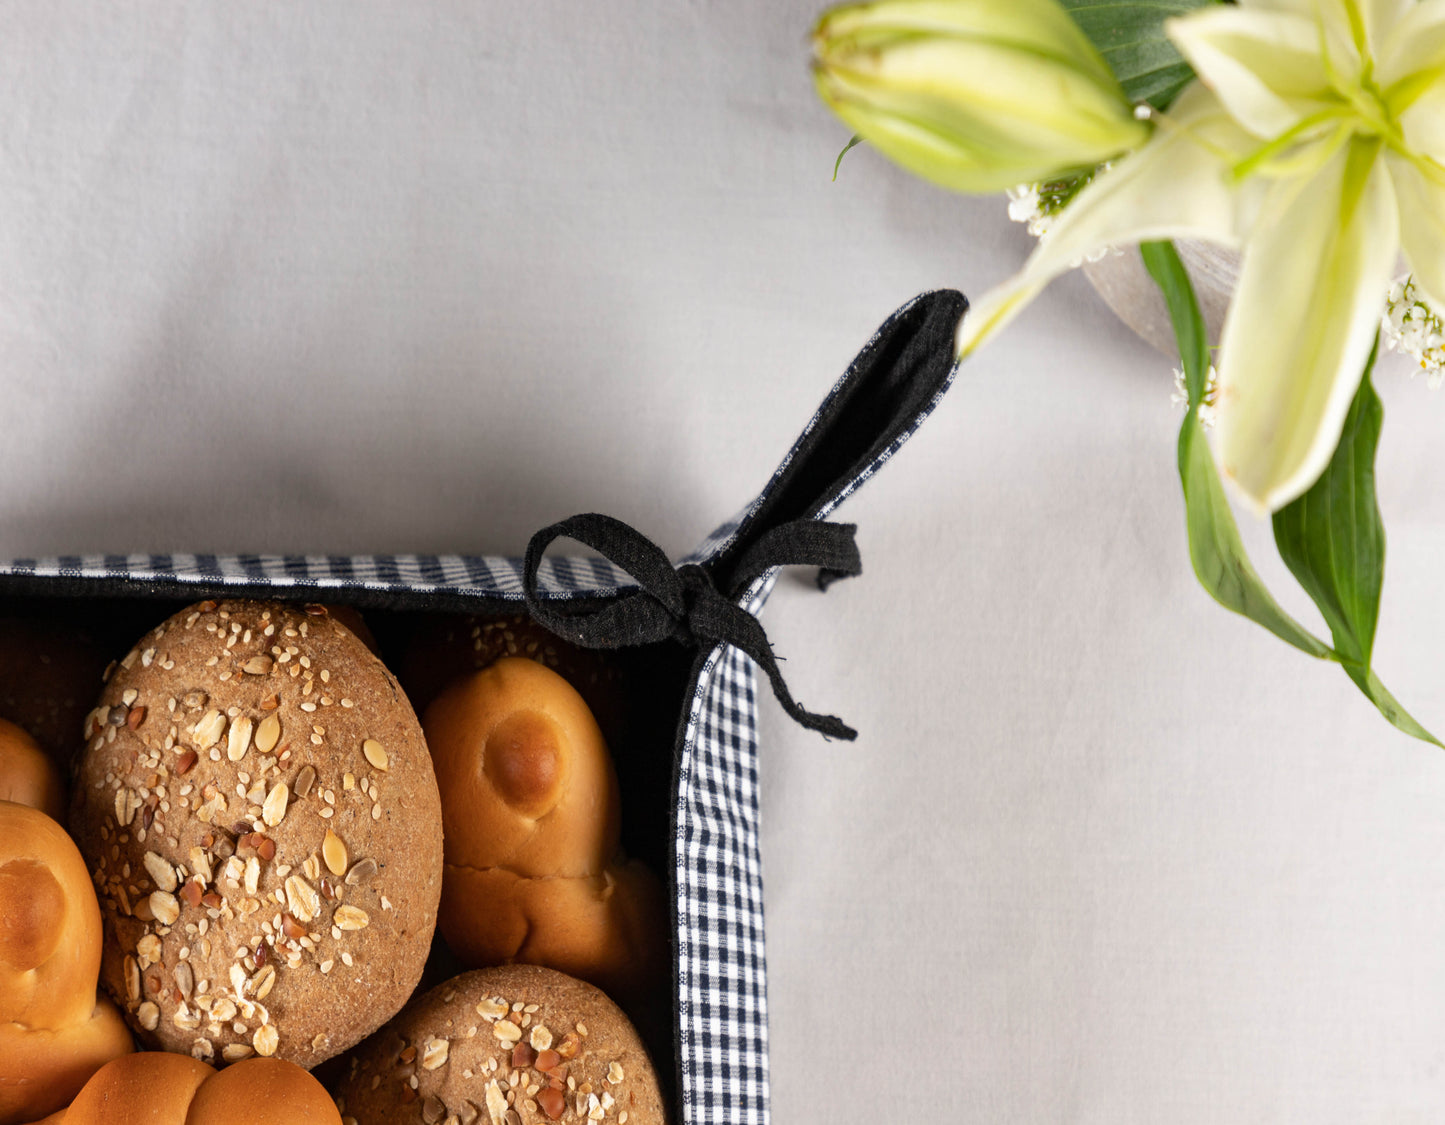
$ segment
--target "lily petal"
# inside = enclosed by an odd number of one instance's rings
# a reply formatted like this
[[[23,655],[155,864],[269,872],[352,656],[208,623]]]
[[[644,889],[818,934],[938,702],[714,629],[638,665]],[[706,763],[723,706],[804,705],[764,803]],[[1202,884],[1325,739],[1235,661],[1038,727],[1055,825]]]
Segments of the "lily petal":
[[[1408,13],[1395,28],[1382,48],[1378,75],[1386,104],[1399,121],[1407,146],[1415,152],[1432,154],[1438,159],[1445,157],[1445,0],[1426,0]]]
[[[859,50],[873,49],[901,38],[922,38],[990,42],[1000,47],[1025,50],[1087,70],[1104,85],[1118,85],[1114,73],[1084,32],[1057,0],[935,0],[889,0],[886,4],[854,3],[827,11],[820,19],[814,34],[826,40],[851,40]]]
[[[1002,49],[992,41],[902,36],[885,50],[837,48],[837,58],[815,72],[820,95],[851,128],[908,169],[946,187],[967,192],[1001,191],[1022,181],[1050,178],[1065,169],[1089,167],[1146,141],[1149,127],[1131,117],[1131,108],[1112,79],[1104,86],[1082,65],[1073,65],[1034,51]]]
[[[1251,11],[1228,5],[1205,7],[1166,22],[1166,33],[1192,67],[1246,129],[1265,140],[1282,134],[1320,106],[1329,90],[1329,80],[1320,51],[1320,30],[1316,21],[1290,12]]]
[[[1355,3],[1360,10],[1372,52],[1378,55],[1381,46],[1392,30],[1411,10],[1419,5],[1417,0],[1342,0],[1346,4]]]
[[[1314,19],[1318,12],[1318,0],[1239,0],[1238,6],[1242,9],[1266,12],[1282,12]]]
[[[1429,154],[1438,159],[1445,157],[1445,82],[1436,82],[1417,93],[1411,105],[1400,114],[1398,119],[1408,148],[1413,152]]]
[[[1375,141],[1357,139],[1342,148],[1316,176],[1279,182],[1272,188],[1245,249],[1239,283],[1224,329],[1219,360],[1220,388],[1217,431],[1222,468],[1249,501],[1264,510],[1276,510],[1308,489],[1329,462],[1373,343],[1400,243],[1394,190]]]
[[[1057,0],[889,0],[841,6],[820,17],[813,36],[815,82],[821,98],[858,134],[895,162],[945,187],[966,192],[991,192],[1084,169],[1144,144],[1152,130],[1140,120],[1105,60]]]
[[[1400,242],[1417,284],[1438,308],[1445,297],[1445,181],[1433,179],[1403,157],[1392,153],[1387,155],[1387,164],[1395,191],[1400,219]]]
[[[1226,171],[1232,156],[1251,142],[1209,91],[1195,83],[1186,90],[1151,143],[1102,174],[1065,209],[1018,274],[979,299],[959,327],[957,346],[960,359],[967,356],[1019,314],[1052,280],[1100,249],[1154,239],[1193,237],[1237,245],[1241,195]]]
[[[1378,49],[1376,79],[1389,98],[1391,88],[1403,81],[1418,77],[1438,80],[1445,43],[1445,3],[1440,0],[1426,0],[1411,6],[1392,27]]]
[[[1336,62],[1352,57],[1357,63],[1361,58],[1377,56],[1381,43],[1392,27],[1419,0],[1313,0],[1311,6],[1321,23],[1331,50],[1336,55]]]

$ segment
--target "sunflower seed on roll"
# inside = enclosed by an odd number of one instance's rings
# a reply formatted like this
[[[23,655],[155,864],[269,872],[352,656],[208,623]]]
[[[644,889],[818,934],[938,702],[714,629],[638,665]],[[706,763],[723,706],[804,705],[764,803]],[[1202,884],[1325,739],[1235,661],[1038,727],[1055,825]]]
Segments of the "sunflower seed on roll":
[[[342,1118],[363,1125],[442,1125],[452,1120],[484,1125],[535,1125],[552,1122],[601,1123],[608,1125],[665,1125],[666,1116],[656,1074],[636,1031],[621,1010],[596,987],[558,972],[531,965],[509,965],[463,973],[415,999],[394,1019],[354,1052],[335,1091]]]

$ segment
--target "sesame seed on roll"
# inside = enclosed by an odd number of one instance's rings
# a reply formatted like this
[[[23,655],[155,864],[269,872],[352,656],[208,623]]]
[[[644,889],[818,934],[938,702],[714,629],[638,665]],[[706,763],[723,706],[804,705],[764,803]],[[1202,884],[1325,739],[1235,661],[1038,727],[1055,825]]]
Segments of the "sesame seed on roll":
[[[435,925],[442,866],[440,797],[420,726],[396,679],[358,637],[323,608],[248,601],[207,602],[183,610],[146,635],[122,658],[88,720],[71,824],[95,877],[107,932],[101,979],[147,1045],[190,1054],[220,1066],[256,1055],[282,1058],[310,1068],[363,1039],[402,1007],[419,981]]]

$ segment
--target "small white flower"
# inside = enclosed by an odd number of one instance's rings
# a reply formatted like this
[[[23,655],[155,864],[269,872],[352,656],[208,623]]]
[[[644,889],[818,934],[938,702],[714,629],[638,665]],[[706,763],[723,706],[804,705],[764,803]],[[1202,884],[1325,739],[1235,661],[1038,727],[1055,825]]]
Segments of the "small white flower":
[[[1106,161],[1087,174],[1045,183],[1030,183],[1017,186],[1007,192],[1009,202],[1008,213],[1011,220],[1018,223],[1026,223],[1029,235],[1043,241],[1050,233],[1055,222],[1063,213],[1075,196],[1098,177],[1112,167],[1112,162]],[[1122,254],[1122,250],[1114,246],[1102,246],[1079,255],[1072,261],[1072,268]]]
[[[1039,206],[1039,183],[1021,183],[1017,188],[1009,188],[1009,217],[1015,222],[1027,222],[1029,226],[1029,233],[1038,238],[1039,231],[1032,230],[1037,222],[1043,222],[1043,208]]]
[[[1008,215],[1013,222],[1027,222],[1040,215],[1038,184],[1023,184],[1010,189],[1007,194],[1009,200]]]
[[[1388,292],[1386,307],[1381,323],[1382,337],[1387,350],[1409,355],[1425,375],[1430,389],[1438,389],[1445,381],[1445,322],[1440,313],[1417,287],[1413,275],[1407,275],[1393,282]]]
[[[1212,428],[1216,420],[1217,376],[1216,368],[1211,364],[1207,371],[1205,390],[1199,409],[1198,416],[1201,424],[1206,428]],[[1174,378],[1174,386],[1170,401],[1177,409],[1188,410],[1189,400],[1184,370],[1176,367],[1173,372]]]
[[[1014,222],[1027,224],[1028,233],[1035,238],[1041,238],[1048,230],[1050,217],[1044,207],[1039,184],[1023,184],[1009,190],[1007,194],[1009,202],[1008,210],[1009,218]]]

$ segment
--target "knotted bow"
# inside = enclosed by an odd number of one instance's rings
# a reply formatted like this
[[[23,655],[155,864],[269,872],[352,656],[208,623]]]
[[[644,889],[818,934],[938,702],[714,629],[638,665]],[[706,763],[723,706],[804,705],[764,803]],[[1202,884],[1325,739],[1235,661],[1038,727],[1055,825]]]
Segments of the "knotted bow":
[[[622,648],[672,639],[697,648],[722,642],[741,649],[764,670],[783,709],[799,724],[832,737],[853,740],[857,733],[835,716],[810,713],[792,698],[760,621],[734,601],[750,582],[776,565],[818,565],[820,589],[838,578],[861,574],[861,561],[854,538],[857,526],[802,519],[770,529],[749,546],[729,573],[731,599],[719,591],[709,571],[696,563],[674,568],[663,551],[629,525],[602,514],[580,514],[542,529],[530,540],[524,562],[524,591],[529,612],[548,629],[574,643],[587,648]],[[538,575],[544,552],[554,540],[571,538],[599,552],[638,582],[640,590],[625,592],[595,609],[565,611],[538,595]]]

